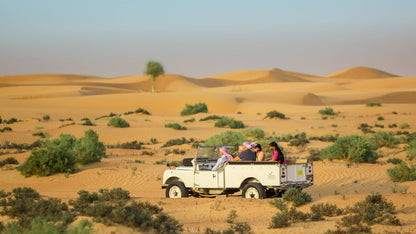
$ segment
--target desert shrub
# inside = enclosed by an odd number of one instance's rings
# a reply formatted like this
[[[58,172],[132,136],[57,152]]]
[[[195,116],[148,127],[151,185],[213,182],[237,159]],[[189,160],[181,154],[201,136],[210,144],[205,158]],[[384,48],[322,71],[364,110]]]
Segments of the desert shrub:
[[[108,118],[113,117],[118,115],[116,114],[111,112],[109,115],[105,115],[95,118],[95,120],[98,120],[104,118]]]
[[[24,143],[23,144],[11,143],[7,141],[4,142],[4,144],[0,144],[0,149],[16,149],[20,151],[21,150],[30,150],[41,147],[42,146],[44,142],[40,140],[38,140],[30,144]]]
[[[373,163],[377,160],[378,156],[373,150],[370,143],[366,139],[361,136],[355,135],[348,135],[339,138],[331,145],[321,151],[323,158],[334,159],[346,159],[352,162],[359,163],[365,163],[363,162]]]
[[[38,217],[47,222],[54,223],[55,224],[59,222],[60,224],[65,226],[74,220],[75,214],[69,210],[67,204],[58,199],[54,198],[42,199],[39,193],[31,188],[23,187],[24,188],[19,187],[12,190],[12,192],[7,194],[7,196],[0,204],[3,208],[0,214],[8,216],[17,220],[16,227],[23,228],[30,228],[32,220]]]
[[[179,125],[181,124],[175,123],[167,123],[169,124],[165,124],[165,128],[172,128],[176,130],[186,130],[188,129],[184,126]]]
[[[8,127],[3,127],[5,128],[0,129],[0,132],[12,131],[12,128]]]
[[[393,123],[394,124],[389,124],[388,127],[391,128],[397,128],[397,124]]]
[[[342,220],[337,222],[336,228],[338,229],[334,230],[329,230],[324,233],[326,234],[335,234],[362,233],[371,233],[371,229],[368,225],[364,224],[360,217],[357,215],[348,215],[350,216],[345,216],[341,219]]]
[[[342,215],[343,211],[343,210],[334,205],[327,203],[318,203],[320,204],[315,204],[310,207],[312,213],[318,213],[322,215],[323,216],[333,217],[334,216],[338,216]]]
[[[378,107],[382,106],[382,104],[378,102],[369,102],[371,103],[367,103],[366,106],[369,107]]]
[[[319,114],[324,115],[335,115],[334,110],[333,112],[333,108],[329,107],[324,108],[326,109],[322,109],[318,111]]]
[[[43,115],[42,119],[44,120],[42,121],[49,121],[50,120],[50,116],[48,115]]]
[[[120,117],[114,117],[110,119],[107,125],[108,126],[119,128],[125,128],[130,126],[128,122],[124,119]]]
[[[93,124],[92,121],[88,118],[83,118],[85,119],[80,120],[85,122],[81,123],[81,125],[90,126],[95,126],[94,122]]]
[[[235,210],[231,210],[229,215],[227,217],[226,222],[230,224],[230,226],[228,229],[221,231],[216,231],[210,228],[206,228],[205,230],[205,234],[227,234],[236,233],[245,234],[249,234],[253,233],[251,229],[251,226],[246,222],[237,222],[236,220],[238,216]]]
[[[196,148],[196,149],[204,143],[206,141],[194,141],[191,145],[192,148]]]
[[[136,140],[135,140],[131,142],[119,143],[115,145],[107,145],[107,148],[114,148],[131,149],[135,149],[139,150],[145,148],[143,147],[144,143],[143,142],[139,142]]]
[[[46,220],[40,217],[34,217],[30,222],[27,226],[28,227],[20,227],[16,222],[12,222],[7,225],[3,230],[3,232],[0,228],[0,233],[43,233],[54,234],[58,234],[62,231],[56,226],[52,224]]]
[[[158,165],[162,165],[167,164],[167,159],[161,159],[163,160],[159,160],[154,163],[154,164]]]
[[[78,162],[84,165],[89,163],[96,162],[100,162],[102,157],[104,157],[106,149],[103,143],[98,140],[99,137],[98,134],[91,129],[88,130],[84,132],[84,136],[77,140],[75,144],[73,149],[76,160],[76,162]]]
[[[382,121],[384,120],[384,117],[383,116],[379,116],[378,115],[377,120]]]
[[[224,127],[228,127],[232,129],[237,129],[246,127],[242,121],[235,120],[234,118],[230,117],[221,117],[221,119],[217,120],[214,125],[216,127],[220,127],[220,128]]]
[[[38,136],[42,138],[46,138],[46,137],[45,133],[41,132],[35,132],[37,133],[33,133],[32,136]]]
[[[416,158],[416,139],[412,140],[411,140],[405,148],[408,154],[407,158],[410,160],[414,160],[412,159]]]
[[[176,167],[183,166],[183,161],[170,161],[166,163],[167,166],[171,166]]]
[[[312,199],[311,195],[305,192],[298,188],[290,188],[286,190],[282,197],[283,200],[288,202],[292,202],[295,207],[308,203],[312,201]]]
[[[270,204],[274,206],[280,210],[280,211],[284,211],[288,209],[287,204],[283,202],[283,200],[282,199],[274,198],[273,200],[269,201],[269,205]]]
[[[246,139],[240,132],[228,131],[226,131],[212,136],[206,140],[204,144],[207,145],[233,145],[233,154],[235,151],[236,153],[239,146],[242,142],[247,141],[247,137]]]
[[[47,176],[62,172],[70,173],[74,172],[76,168],[76,159],[72,150],[75,144],[76,140],[74,137],[68,134],[61,134],[59,138],[54,139],[51,141],[47,141],[43,147],[36,150],[32,150],[31,154],[25,162],[21,166],[17,168],[21,173],[23,175],[27,177],[34,175]]]
[[[321,119],[323,120],[327,120],[328,118],[328,116],[322,116]]]
[[[283,134],[277,137],[278,141],[281,142],[288,142],[293,139],[294,139],[294,136],[289,133],[285,134]]]
[[[279,112],[275,110],[268,112],[264,118],[265,119],[277,119],[275,118],[283,119],[287,119],[285,115],[285,114]]]
[[[185,120],[182,122],[187,123],[191,123],[195,121],[195,118],[192,118],[190,119]]]
[[[410,128],[410,125],[409,124],[404,122],[404,123],[399,124],[398,128],[399,127],[401,129],[406,129]]]
[[[186,104],[185,107],[180,113],[181,116],[189,115],[193,115],[199,113],[207,113],[208,111],[207,105],[204,103],[195,103],[197,104],[193,105]]]
[[[399,145],[399,140],[390,132],[382,132],[380,131],[376,133],[370,138],[370,141],[373,145],[375,149],[377,149],[383,147],[394,148],[398,143]]]
[[[370,133],[375,133],[372,129],[371,131],[372,127],[373,126],[370,126],[366,123],[361,123],[358,128],[359,129],[365,134]]]
[[[416,166],[415,164],[411,164],[407,165],[405,162],[401,162],[393,167],[393,168],[387,170],[387,172],[391,180],[397,182],[413,181],[416,180]]]
[[[400,163],[403,161],[401,159],[397,158],[389,158],[387,161],[387,163],[391,163],[395,165]]]
[[[269,228],[281,228],[290,226],[289,218],[287,214],[282,212],[280,213],[276,213],[276,215],[272,217],[272,220],[270,226],[269,224]]]
[[[0,117],[0,125],[2,122],[3,121],[1,115]]]
[[[80,221],[77,226],[68,228],[65,232],[67,234],[86,234],[93,233],[93,226],[91,222],[85,219],[84,219]]]
[[[265,137],[265,133],[261,128],[255,127],[257,128],[250,128],[246,129],[241,132],[243,136],[244,136],[249,139],[254,141],[255,140],[261,139]]]
[[[379,124],[376,123],[375,122],[374,127],[383,128],[384,128],[384,125]]]
[[[151,115],[151,113],[146,110],[142,108],[139,108],[135,110],[135,113],[140,113],[146,115]]]
[[[173,139],[169,140],[163,145],[162,144],[161,148],[168,147],[176,145],[190,144],[190,143],[194,142],[194,139],[192,138],[191,137],[188,141],[186,138],[182,137],[182,138]]]
[[[16,164],[16,165],[20,163],[16,160],[16,159],[12,157],[9,157],[1,161],[0,162],[0,167],[2,167],[7,164]]]
[[[322,159],[321,155],[321,151],[318,149],[311,149],[310,148],[309,155],[307,158],[308,161],[321,161]]]
[[[6,121],[6,120],[3,121],[7,123],[5,124],[12,124],[16,122],[22,122],[20,121],[16,118],[12,117],[12,118]]]
[[[64,124],[58,127],[59,128],[67,127],[68,126],[75,125],[75,122],[71,122],[71,123]]]
[[[150,138],[150,143],[153,144],[157,144],[158,142],[159,141],[155,138]]]
[[[200,119],[199,121],[202,121],[215,120],[221,119],[221,116],[215,115],[210,115],[206,117]]]
[[[330,134],[326,134],[326,135],[319,137],[310,137],[309,140],[319,140],[323,142],[335,142],[337,139],[339,135],[340,134],[337,134],[334,136]]]
[[[291,146],[304,147],[308,142],[309,144],[309,140],[307,138],[306,133],[303,132],[295,135],[293,140],[290,141],[289,146]]]
[[[154,152],[150,151],[143,151],[142,150],[141,155],[153,156],[154,154]]]

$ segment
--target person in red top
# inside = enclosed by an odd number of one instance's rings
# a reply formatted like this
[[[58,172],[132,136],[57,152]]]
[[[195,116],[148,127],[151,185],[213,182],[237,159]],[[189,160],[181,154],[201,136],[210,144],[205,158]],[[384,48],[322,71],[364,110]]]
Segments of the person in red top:
[[[286,161],[284,156],[282,152],[278,146],[276,142],[271,142],[269,145],[269,149],[272,150],[273,154],[273,156],[271,160],[269,161],[277,161],[279,165],[280,164],[286,164]]]

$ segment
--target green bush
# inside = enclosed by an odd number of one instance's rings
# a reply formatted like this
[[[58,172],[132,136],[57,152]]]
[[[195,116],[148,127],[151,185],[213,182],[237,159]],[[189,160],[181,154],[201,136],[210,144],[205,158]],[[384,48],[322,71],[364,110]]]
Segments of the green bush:
[[[85,118],[80,121],[86,121],[83,123],[81,123],[81,125],[90,126],[95,126],[95,125],[89,118]]]
[[[309,156],[307,158],[308,161],[321,161],[322,159],[321,155],[321,151],[317,149],[311,149],[309,152]]]
[[[200,119],[199,121],[202,121],[215,120],[221,119],[221,117],[217,115],[210,115],[206,117]]]
[[[329,107],[325,107],[327,108],[318,111],[319,114],[324,115],[335,115],[334,110],[333,112],[333,108]]]
[[[395,165],[400,163],[403,161],[401,159],[397,158],[389,158],[387,161],[387,163],[391,163]]]
[[[312,199],[311,195],[305,192],[298,188],[290,188],[286,190],[282,197],[283,200],[288,202],[292,202],[295,207],[308,203],[312,201]]]
[[[322,215],[322,216],[326,216],[330,217],[342,215],[343,211],[343,210],[334,205],[327,203],[318,203],[320,204],[315,204],[310,207],[312,213],[318,213]]]
[[[410,128],[410,125],[409,124],[404,122],[404,123],[399,124],[398,128],[399,127],[401,129],[406,129]]]
[[[142,142],[138,142],[135,140],[136,141],[121,143],[121,144],[119,143],[115,145],[107,145],[108,148],[114,148],[131,149],[135,149],[139,150],[145,148],[143,147],[144,143]]]
[[[290,222],[289,221],[290,217],[285,213],[281,212],[283,213],[278,213],[274,216],[272,218],[271,225],[270,223],[269,228],[281,228],[290,226]]]
[[[239,145],[243,142],[247,141],[247,138],[243,136],[240,132],[228,131],[226,131],[212,136],[208,139],[206,140],[204,144],[207,145],[233,145],[233,153],[237,152]]]
[[[21,122],[19,120],[13,117],[12,118],[6,121],[7,120],[3,120],[7,123],[5,124],[12,124],[16,122]]]
[[[308,142],[309,144],[309,140],[307,138],[306,133],[302,132],[303,133],[297,134],[295,135],[293,140],[290,141],[289,146],[291,146],[304,147]]]
[[[41,132],[35,132],[37,133],[33,133],[32,136],[38,136],[42,138],[46,138],[46,137],[45,133]]]
[[[188,129],[184,126],[179,125],[181,124],[175,123],[167,123],[169,124],[165,124],[165,128],[172,128],[176,130],[186,130]]]
[[[408,154],[408,156],[407,156],[409,160],[414,160],[412,159],[416,158],[416,139],[412,139],[414,140],[411,140],[405,148]]]
[[[28,158],[21,166],[17,168],[21,173],[23,175],[27,177],[34,175],[47,176],[52,175],[58,173],[73,173],[76,169],[76,159],[72,150],[75,144],[76,140],[74,137],[68,134],[61,134],[60,137],[51,141],[47,141],[45,146],[37,150],[33,150]]]
[[[232,129],[237,129],[246,127],[242,121],[235,120],[234,118],[230,117],[222,117],[221,119],[217,120],[214,126],[217,127],[221,128],[223,127],[227,127],[227,126]]]
[[[373,126],[371,126],[366,123],[361,123],[358,128],[359,129],[365,134],[370,133],[375,133],[372,129],[371,131],[372,127]]]
[[[371,163],[375,163],[378,157],[378,155],[373,150],[370,143],[366,139],[361,136],[355,135],[349,135],[338,138],[331,146],[326,148],[321,151],[323,157],[330,159],[346,159],[352,162],[358,163],[362,163],[366,162]]]
[[[140,113],[146,115],[151,115],[151,113],[146,110],[142,108],[139,108],[135,110],[135,113]]]
[[[381,103],[377,102],[369,102],[371,103],[367,103],[366,106],[369,107],[380,107],[383,105]]]
[[[12,128],[8,127],[4,127],[3,129],[0,129],[0,132],[12,131]]]
[[[48,115],[43,115],[42,119],[44,120],[42,121],[49,121],[50,120],[50,116]]]
[[[330,134],[326,134],[326,135],[319,137],[313,136],[315,137],[310,137],[309,140],[318,140],[324,142],[335,142],[337,139],[339,135],[337,133],[336,136],[334,136]]]
[[[261,128],[255,127],[257,128],[249,128],[242,131],[242,135],[249,139],[253,141],[256,140],[261,139],[265,137],[265,133]]]
[[[395,182],[399,182],[412,181],[416,180],[416,166],[415,164],[411,164],[407,165],[405,162],[401,162],[393,167],[393,168],[387,170],[387,172],[391,180]]]
[[[398,143],[399,145],[399,139],[395,138],[392,132],[382,132],[380,131],[376,133],[370,138],[370,141],[373,145],[375,149],[377,149],[383,147],[393,148],[397,146]]]
[[[100,117],[95,118],[95,120],[100,120],[98,119],[113,117],[118,115],[116,114],[111,112],[109,115],[105,115]]]
[[[182,137],[182,138],[173,139],[169,140],[163,145],[162,144],[161,148],[168,147],[176,145],[190,144],[190,143],[194,142],[194,139],[192,138],[191,137],[188,141],[186,138]]]
[[[98,134],[91,129],[88,130],[84,132],[84,137],[81,137],[75,144],[75,145],[73,149],[76,160],[76,162],[78,162],[84,165],[90,163],[96,162],[100,162],[102,157],[104,157],[106,149],[103,143],[98,140],[99,137]]]
[[[378,115],[377,120],[382,121],[384,120],[384,117],[383,116],[379,116]]]
[[[190,119],[185,120],[182,122],[187,123],[191,123],[195,121],[195,118],[192,118]]]
[[[121,128],[125,128],[130,126],[128,122],[124,119],[120,117],[115,117],[110,119],[107,125],[112,127]]]
[[[7,164],[16,164],[16,165],[20,163],[16,160],[16,159],[12,157],[9,157],[1,161],[0,162],[0,167],[2,167]]]
[[[269,205],[270,204],[274,206],[280,210],[280,211],[284,211],[288,209],[287,204],[282,201],[282,199],[274,198],[273,200],[269,201]]]
[[[285,116],[286,115],[275,110],[268,112],[264,118],[265,119],[273,119],[277,118],[282,119],[289,119]]]
[[[205,233],[206,234],[230,234],[234,233],[247,234],[252,234],[251,226],[246,222],[237,222],[236,219],[238,216],[235,210],[231,210],[230,214],[227,216],[227,220],[226,220],[230,225],[231,226],[227,229],[222,231],[216,231],[210,228],[206,228]]]
[[[180,115],[182,116],[189,115],[193,115],[199,113],[207,113],[208,111],[207,105],[204,103],[198,103],[194,105],[192,105],[186,104],[185,108],[181,111]]]

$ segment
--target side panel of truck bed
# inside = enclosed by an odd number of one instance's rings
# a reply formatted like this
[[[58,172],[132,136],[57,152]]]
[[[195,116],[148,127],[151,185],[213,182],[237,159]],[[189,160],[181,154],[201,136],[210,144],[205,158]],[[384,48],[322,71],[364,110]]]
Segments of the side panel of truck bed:
[[[225,185],[226,188],[240,188],[241,184],[248,178],[256,179],[264,186],[280,186],[280,166],[277,164],[230,164],[225,167],[224,171]]]

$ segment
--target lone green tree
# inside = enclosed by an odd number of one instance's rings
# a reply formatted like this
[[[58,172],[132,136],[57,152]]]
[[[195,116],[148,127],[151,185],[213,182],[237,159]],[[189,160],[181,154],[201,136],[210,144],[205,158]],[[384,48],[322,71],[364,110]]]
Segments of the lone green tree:
[[[164,73],[164,69],[162,65],[158,62],[154,61],[148,61],[145,72],[146,75],[150,75],[152,80],[152,92],[155,92],[155,82],[158,76],[165,74]]]

